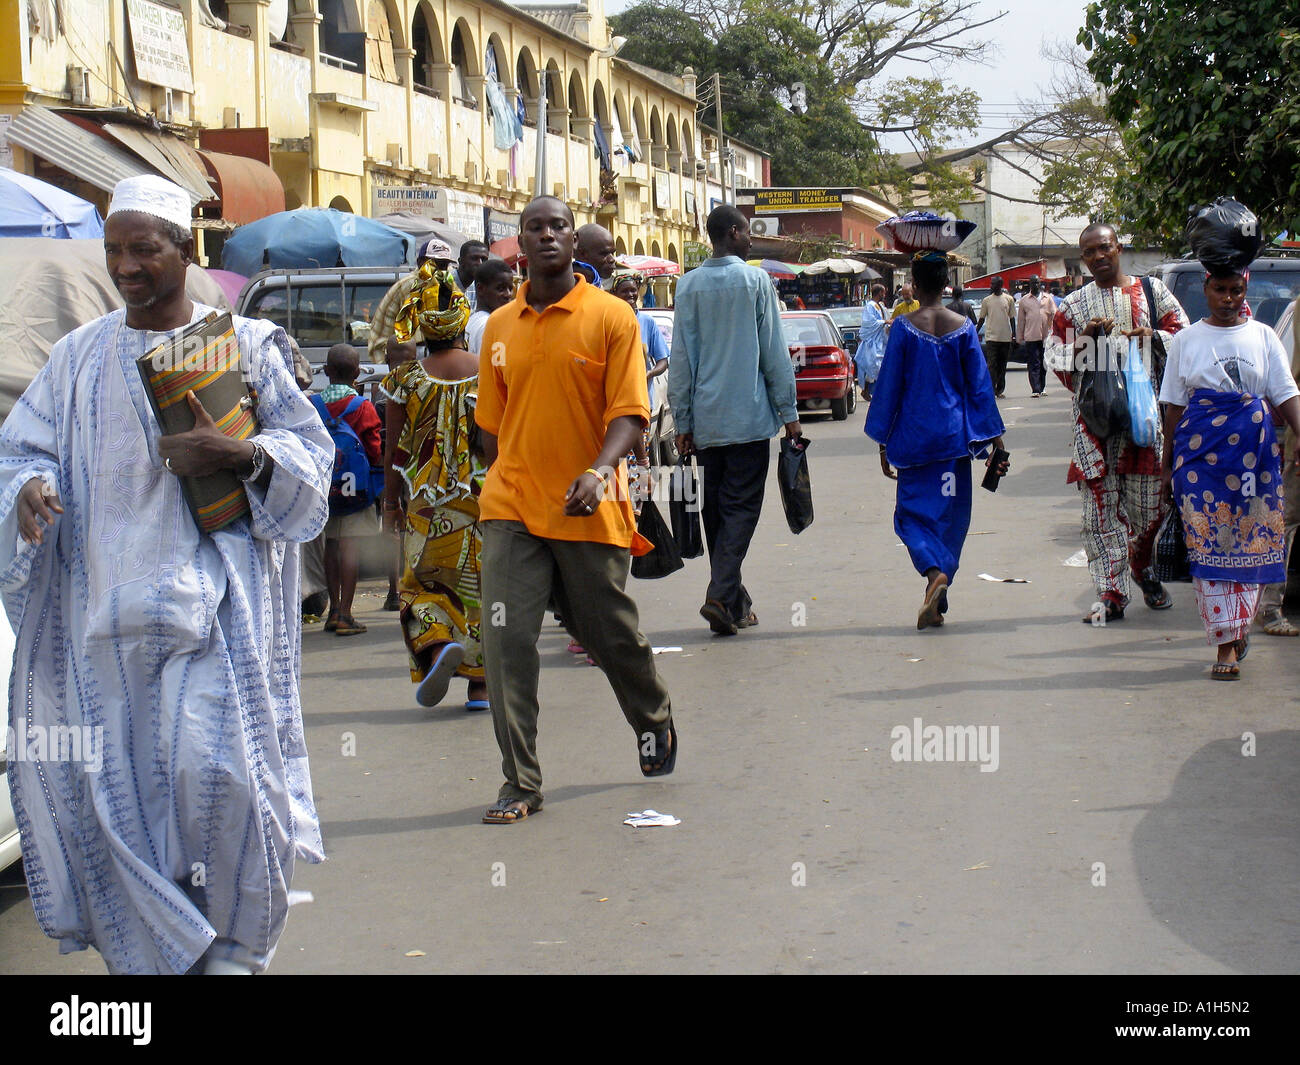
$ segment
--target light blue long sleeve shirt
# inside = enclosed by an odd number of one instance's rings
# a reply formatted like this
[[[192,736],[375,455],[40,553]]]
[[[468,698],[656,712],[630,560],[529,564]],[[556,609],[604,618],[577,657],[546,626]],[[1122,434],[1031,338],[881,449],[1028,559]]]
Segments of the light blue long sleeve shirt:
[[[785,423],[797,420],[795,376],[789,349],[782,331],[777,296],[767,273],[732,256],[710,259],[683,277],[677,286],[672,346],[668,374],[668,394],[678,434],[692,434],[697,448],[731,445],[772,438]]]

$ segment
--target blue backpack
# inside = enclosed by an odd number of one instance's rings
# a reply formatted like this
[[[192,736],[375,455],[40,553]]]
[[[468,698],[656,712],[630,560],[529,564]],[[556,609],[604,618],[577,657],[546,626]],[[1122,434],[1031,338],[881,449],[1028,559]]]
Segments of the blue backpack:
[[[383,494],[383,467],[371,467],[364,445],[354,429],[345,419],[356,412],[364,401],[360,396],[354,396],[337,418],[331,415],[322,397],[317,393],[311,399],[331,437],[336,448],[329,497],[330,515],[346,515],[358,512],[376,503]]]

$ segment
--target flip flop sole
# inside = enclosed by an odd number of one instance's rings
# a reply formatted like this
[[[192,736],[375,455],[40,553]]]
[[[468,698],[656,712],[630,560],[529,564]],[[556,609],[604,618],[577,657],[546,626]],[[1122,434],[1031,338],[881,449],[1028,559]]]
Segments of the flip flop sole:
[[[450,643],[444,647],[435,660],[425,678],[421,681],[416,693],[416,700],[419,705],[429,707],[437,706],[446,694],[452,677],[464,658],[464,647],[455,643]]]

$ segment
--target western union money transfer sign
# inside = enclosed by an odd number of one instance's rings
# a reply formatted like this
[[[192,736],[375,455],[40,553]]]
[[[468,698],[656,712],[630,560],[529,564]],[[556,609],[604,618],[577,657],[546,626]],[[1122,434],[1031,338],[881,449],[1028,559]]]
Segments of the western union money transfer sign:
[[[755,215],[841,211],[844,197],[849,190],[838,188],[782,188],[778,189],[752,189]]]

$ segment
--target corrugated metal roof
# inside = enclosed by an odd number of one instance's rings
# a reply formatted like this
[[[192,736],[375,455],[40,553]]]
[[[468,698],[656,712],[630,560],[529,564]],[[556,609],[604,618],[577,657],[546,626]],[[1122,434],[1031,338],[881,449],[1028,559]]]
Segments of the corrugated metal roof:
[[[112,144],[39,105],[29,105],[9,124],[8,139],[50,163],[111,194],[118,181],[131,177],[160,173],[159,169],[149,165],[131,153]],[[200,198],[192,189],[189,193],[194,203],[211,197],[211,192]],[[173,169],[162,174],[170,180],[178,180]]]
[[[115,123],[104,123],[103,129],[162,175],[188,191],[194,203],[212,200],[215,196],[200,158],[180,138],[146,129]]]

